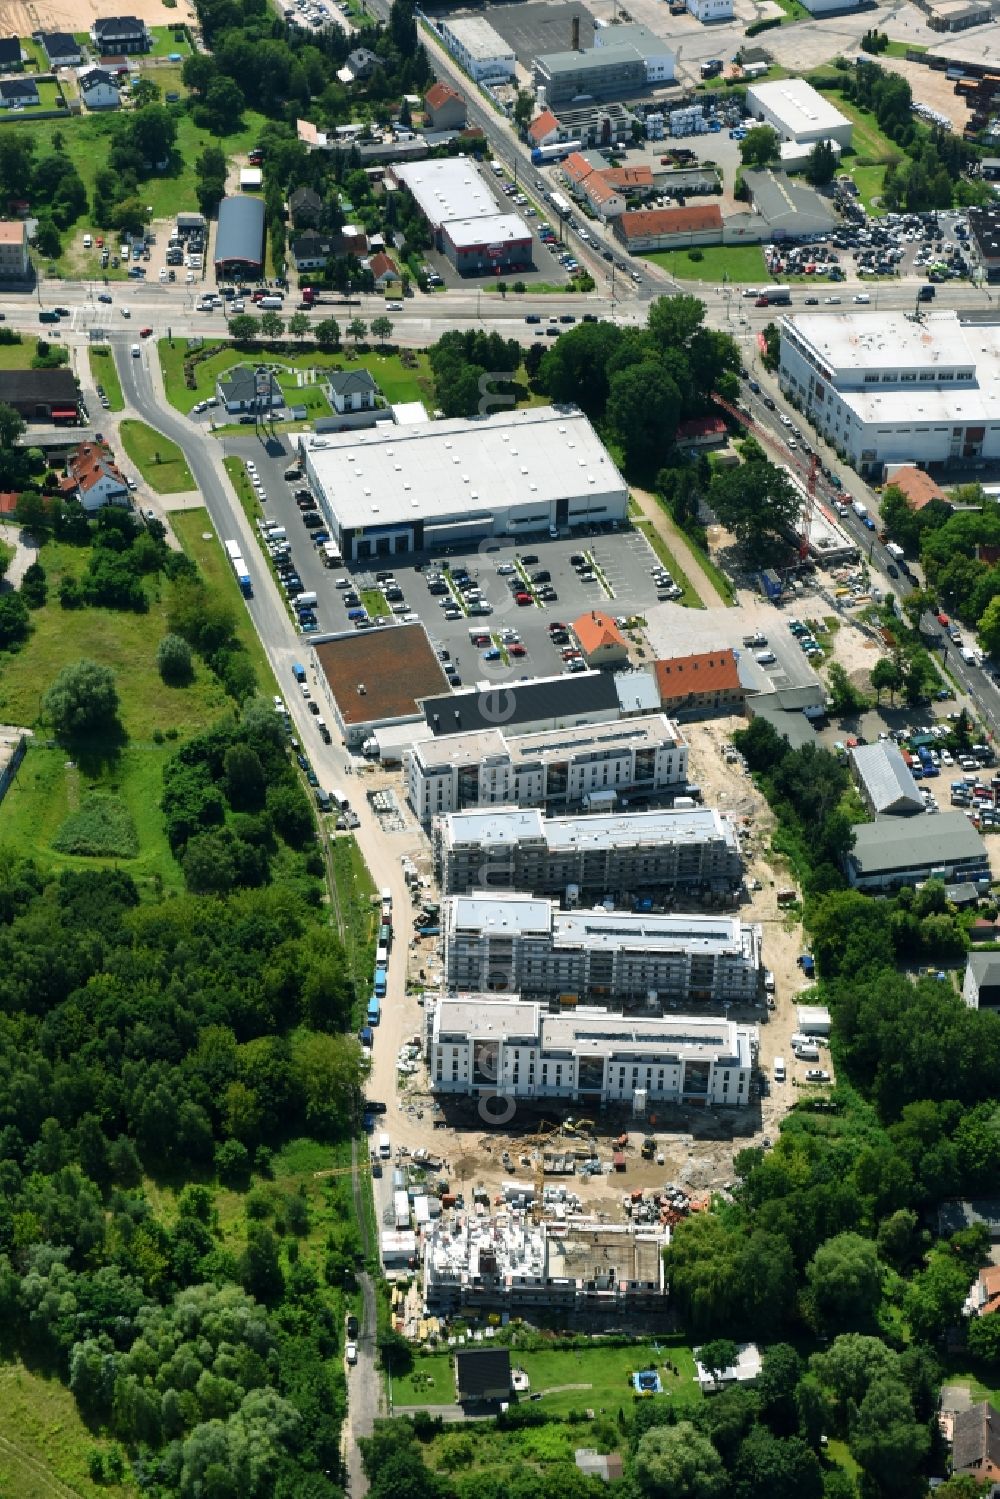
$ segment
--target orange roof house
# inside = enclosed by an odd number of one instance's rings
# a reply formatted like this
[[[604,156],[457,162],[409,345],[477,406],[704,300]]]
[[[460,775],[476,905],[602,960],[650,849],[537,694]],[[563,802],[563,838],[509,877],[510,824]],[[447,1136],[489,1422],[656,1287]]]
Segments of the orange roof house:
[[[86,511],[93,512],[109,504],[129,505],[127,481],[115,464],[110,449],[102,444],[94,442],[81,443],[67,462],[67,474],[60,484],[61,490],[78,498]]]
[[[624,664],[628,659],[628,646],[625,638],[613,618],[602,611],[593,610],[582,615],[572,623],[571,629],[586,660],[591,667]]]
[[[527,132],[528,137],[534,145],[539,146],[549,141],[558,131],[560,127],[558,119],[550,110],[546,109],[541,112],[530,125]]]
[[[723,222],[720,206],[716,203],[662,209],[633,210],[622,214],[615,224],[615,234],[629,249],[652,249],[665,247],[675,242],[684,244],[721,242]]]
[[[929,474],[914,466],[906,465],[894,470],[886,485],[893,485],[901,490],[910,510],[918,512],[936,500],[948,506],[950,503],[946,494]]]
[[[728,649],[658,660],[653,665],[662,708],[672,716],[708,716],[715,713],[736,714],[745,711],[746,691],[740,680],[737,660],[734,650]]]

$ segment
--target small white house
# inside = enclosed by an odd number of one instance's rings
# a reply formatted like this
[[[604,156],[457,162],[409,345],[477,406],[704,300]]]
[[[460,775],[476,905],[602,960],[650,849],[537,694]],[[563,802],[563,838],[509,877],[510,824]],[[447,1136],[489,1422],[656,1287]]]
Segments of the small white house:
[[[263,182],[262,169],[258,167],[246,167],[240,169],[239,178],[240,191],[261,191]]]
[[[376,408],[379,389],[377,383],[365,368],[345,371],[339,371],[332,374],[327,387],[329,398],[334,409],[340,414],[373,410]]]
[[[687,0],[688,11],[697,19],[703,23],[707,23],[731,20],[734,13],[733,0]]]
[[[113,74],[106,70],[98,67],[85,67],[77,70],[78,85],[81,97],[88,110],[97,110],[116,109],[120,107],[121,97]]]
[[[735,1363],[723,1371],[709,1371],[702,1364],[699,1357],[701,1349],[693,1349],[696,1365],[696,1379],[704,1393],[713,1393],[733,1383],[750,1383],[756,1380],[761,1371],[762,1363],[760,1352],[755,1342],[738,1345],[738,1355]]]

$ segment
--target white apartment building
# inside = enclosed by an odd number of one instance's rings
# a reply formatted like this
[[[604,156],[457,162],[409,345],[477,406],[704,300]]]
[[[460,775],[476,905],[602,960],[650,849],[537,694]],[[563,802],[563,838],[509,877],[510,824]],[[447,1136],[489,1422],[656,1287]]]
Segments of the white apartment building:
[[[498,1105],[509,1099],[566,1099],[593,1110],[617,1103],[642,1108],[657,1101],[701,1103],[707,1106],[739,1106],[747,1104],[758,1042],[758,1028],[715,1017],[678,1016],[650,1018],[610,1015],[601,1009],[581,1008],[570,1013],[548,1014],[542,1005],[518,999],[500,1000],[481,994],[440,999],[429,1023],[429,1076],[435,1093],[497,1098]]]
[[[1000,458],[1000,324],[964,325],[954,311],[933,312],[918,320],[902,312],[843,312],[836,317],[808,314],[787,316],[781,319],[780,379],[782,388],[803,409],[820,432],[866,476],[878,476],[887,463],[905,463],[923,468],[965,464]]]
[[[733,19],[734,9],[733,0],[687,0],[687,10],[697,19],[703,23],[709,23]]]
[[[440,35],[448,49],[470,77],[477,81],[493,81],[515,77],[516,60],[514,51],[499,33],[482,17],[467,17],[455,19],[442,20],[439,24]]]
[[[23,279],[28,275],[30,266],[28,249],[27,226],[24,220],[0,221],[0,280],[16,280]]]
[[[423,824],[436,816],[478,807],[535,806],[554,812],[583,807],[591,799],[612,800],[622,794],[648,795],[676,789],[687,781],[688,747],[676,724],[661,714],[549,730],[510,736],[498,728],[445,736],[414,744],[403,758],[408,800]]]
[[[448,898],[443,911],[445,984],[453,991],[515,994],[565,1006],[593,1002],[612,1008],[653,1011],[675,1003],[757,1002],[763,979],[761,928],[729,915],[634,914],[603,909],[560,911],[555,901],[524,894],[477,892]]]
[[[435,875],[443,895],[476,890],[517,890],[562,897],[569,906],[609,895],[621,904],[629,897],[665,891],[732,890],[742,879],[742,863],[737,835],[731,822],[712,808],[682,808],[633,813],[592,814],[579,817],[544,818],[539,809],[503,808],[452,813],[433,820],[432,845]]]

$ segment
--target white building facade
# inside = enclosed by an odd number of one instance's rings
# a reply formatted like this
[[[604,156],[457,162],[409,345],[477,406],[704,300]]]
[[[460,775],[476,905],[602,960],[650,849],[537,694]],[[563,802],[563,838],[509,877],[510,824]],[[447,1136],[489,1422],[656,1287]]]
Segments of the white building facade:
[[[443,913],[446,983],[453,991],[507,993],[566,1005],[593,1002],[614,1008],[658,1010],[666,1003],[757,1002],[763,981],[761,928],[724,915],[639,915],[603,909],[560,911],[553,900],[515,893],[475,893],[448,898]]]
[[[482,16],[445,20],[440,23],[440,34],[446,46],[468,75],[476,81],[497,81],[515,76],[516,60],[514,50]]]
[[[781,320],[780,380],[783,391],[804,410],[819,431],[866,476],[879,476],[886,463],[903,463],[925,468],[969,465],[1000,458],[1000,324],[964,326],[955,312],[941,310],[916,321],[902,312],[845,312],[833,319],[812,314],[788,316]]]
[[[832,138],[843,148],[850,148],[852,139],[852,122],[832,105],[822,94],[800,77],[751,83],[747,88],[746,99],[748,111],[761,121],[773,127],[782,140],[809,143]]]
[[[435,1093],[496,1098],[498,1105],[507,1100],[564,1099],[597,1108],[617,1104],[642,1107],[642,1100],[738,1107],[747,1103],[758,1044],[757,1028],[722,1019],[686,1015],[650,1019],[608,1015],[604,1010],[581,1008],[570,1014],[549,1014],[538,1003],[478,995],[442,998],[429,1021],[429,1077]]]
[[[731,20],[734,14],[733,0],[687,0],[687,8],[690,14],[703,23]]]
[[[499,729],[450,735],[417,743],[403,756],[408,800],[423,824],[436,816],[478,807],[543,807],[553,813],[583,806],[588,798],[609,793],[660,793],[687,783],[688,747],[677,725],[661,714],[554,730],[509,736]]]

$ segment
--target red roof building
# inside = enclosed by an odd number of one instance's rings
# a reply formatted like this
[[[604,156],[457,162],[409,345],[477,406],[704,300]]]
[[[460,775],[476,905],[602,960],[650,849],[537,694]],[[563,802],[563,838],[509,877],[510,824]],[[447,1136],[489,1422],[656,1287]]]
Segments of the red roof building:
[[[947,505],[951,504],[946,494],[929,474],[914,466],[906,465],[895,470],[888,479],[887,484],[895,486],[901,490],[909,508],[917,513],[935,500]]]
[[[580,649],[589,666],[594,668],[607,665],[612,666],[625,664],[628,659],[628,643],[613,618],[602,611],[592,610],[573,621],[571,628]]]
[[[541,112],[530,125],[527,132],[528,137],[534,146],[539,146],[548,143],[556,137],[560,128],[559,121],[552,111],[546,109]]]
[[[734,650],[726,649],[655,661],[654,672],[662,709],[673,717],[704,717],[716,714],[739,714],[745,710],[746,691],[740,680],[737,659]]]
[[[714,202],[677,208],[628,211],[622,214],[614,226],[615,235],[623,242],[630,252],[721,243],[723,226],[722,214],[718,204]]]

